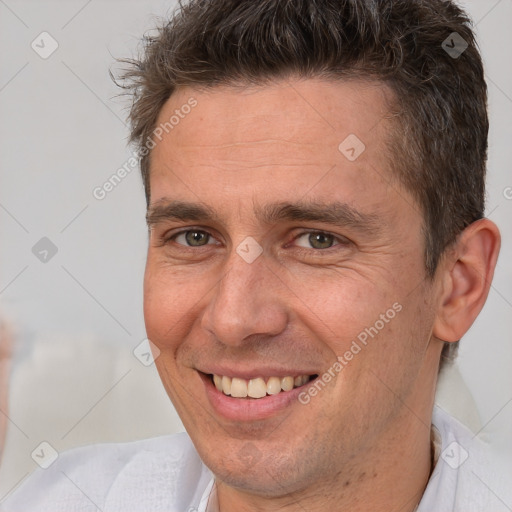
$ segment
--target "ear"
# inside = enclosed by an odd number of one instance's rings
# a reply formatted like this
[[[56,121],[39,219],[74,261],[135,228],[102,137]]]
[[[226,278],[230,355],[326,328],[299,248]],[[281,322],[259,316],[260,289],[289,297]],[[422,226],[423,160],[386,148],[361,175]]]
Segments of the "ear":
[[[434,336],[443,341],[452,342],[460,340],[470,327],[480,312],[487,298],[500,248],[501,239],[499,230],[495,224],[488,219],[481,219],[468,226],[459,236],[454,246],[450,248],[449,253],[440,268],[441,295],[433,331]]]

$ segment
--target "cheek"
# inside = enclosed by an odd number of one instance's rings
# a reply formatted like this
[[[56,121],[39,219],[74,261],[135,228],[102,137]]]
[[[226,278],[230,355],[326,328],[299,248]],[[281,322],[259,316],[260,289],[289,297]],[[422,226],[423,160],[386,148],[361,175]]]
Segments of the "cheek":
[[[295,287],[296,295],[301,298],[302,308],[305,317],[310,319],[311,324],[315,325],[314,330],[318,333],[325,333],[324,339],[329,340],[329,344],[338,355],[344,351],[350,343],[362,333],[361,338],[364,338],[365,329],[371,328],[377,321],[382,330],[380,315],[390,311],[386,320],[397,313],[392,307],[399,297],[379,279],[372,280],[356,276],[344,276],[337,273],[322,280],[313,280],[303,279],[300,287]]]
[[[174,344],[176,340],[183,339],[183,335],[191,326],[194,320],[194,307],[204,294],[201,287],[192,280],[183,278],[178,272],[158,267],[148,260],[144,280],[144,316],[148,338],[160,348]]]
[[[343,380],[349,376],[354,379],[362,369],[369,368],[393,381],[394,374],[406,361],[419,360],[428,343],[429,335],[429,322],[419,321],[422,316],[420,305],[425,303],[421,290],[415,294],[394,283],[381,279],[354,278],[325,280],[315,296],[316,304],[312,299],[312,287],[304,286],[302,294],[305,304],[308,296],[310,301],[308,305],[315,314],[308,313],[311,322],[310,326],[317,334],[325,332],[323,339],[333,354],[333,358],[342,358],[340,363],[343,367]]]

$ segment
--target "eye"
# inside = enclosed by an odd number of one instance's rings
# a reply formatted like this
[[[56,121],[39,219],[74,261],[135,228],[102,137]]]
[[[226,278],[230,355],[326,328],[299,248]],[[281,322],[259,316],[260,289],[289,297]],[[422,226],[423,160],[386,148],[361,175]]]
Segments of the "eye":
[[[175,234],[168,238],[172,240],[181,245],[192,247],[198,247],[208,245],[208,243],[212,238],[210,234],[204,231],[200,230],[187,230]]]
[[[324,249],[328,249],[336,245],[343,245],[348,243],[348,241],[329,233],[323,232],[316,231],[312,232],[307,232],[300,235],[295,239],[296,243],[301,247],[317,249],[321,250]]]

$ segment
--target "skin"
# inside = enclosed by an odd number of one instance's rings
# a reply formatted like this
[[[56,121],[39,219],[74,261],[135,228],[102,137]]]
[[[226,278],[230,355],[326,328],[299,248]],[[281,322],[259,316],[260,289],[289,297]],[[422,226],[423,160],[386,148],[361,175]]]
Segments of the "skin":
[[[400,186],[389,170],[391,157],[385,148],[393,129],[387,114],[390,91],[382,84],[291,79],[257,87],[217,87],[207,90],[184,88],[173,94],[160,113],[159,122],[164,122],[192,96],[198,105],[156,145],[151,154],[150,237],[144,286],[145,318],[148,336],[161,352],[156,362],[161,379],[202,459],[215,474],[221,512],[321,510],[413,510],[421,498],[430,474],[430,425],[440,354],[444,341],[456,341],[465,333],[485,302],[499,248],[499,233],[493,223],[485,219],[471,225],[444,255],[433,280],[425,275],[422,213],[409,192]],[[216,365],[235,371],[269,367],[299,369],[321,375],[350,348],[352,341],[397,302],[402,308],[306,406],[296,400],[266,419],[234,421],[223,416],[209,403],[199,371],[206,372]],[[257,213],[268,203],[343,202],[366,217],[362,225],[346,222],[333,225],[321,220],[281,220],[266,223]],[[176,200],[206,205],[217,213],[217,219],[179,220],[156,214],[157,208]],[[337,148],[349,134],[355,134],[367,147],[352,163]],[[254,237],[264,252],[250,264],[235,251],[247,236]],[[199,246],[180,233],[187,230],[206,232]],[[310,232],[326,232],[328,249],[311,241]]]

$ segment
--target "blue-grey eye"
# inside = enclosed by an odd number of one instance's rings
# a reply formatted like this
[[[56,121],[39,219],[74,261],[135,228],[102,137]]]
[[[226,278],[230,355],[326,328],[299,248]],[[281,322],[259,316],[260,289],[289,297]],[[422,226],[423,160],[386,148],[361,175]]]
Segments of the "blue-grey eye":
[[[297,238],[297,242],[298,241],[307,237],[307,241],[303,243],[298,243],[299,246],[304,247],[318,249],[327,249],[333,246],[336,239],[335,236],[327,233],[319,232],[311,232],[309,233],[305,233]]]
[[[175,241],[183,245],[187,245],[192,247],[196,247],[200,246],[207,245],[210,238],[209,234],[203,231],[195,230],[187,230],[176,235]],[[184,237],[184,243],[179,241],[180,237]]]

